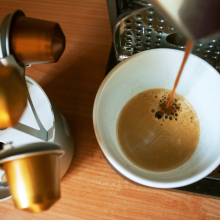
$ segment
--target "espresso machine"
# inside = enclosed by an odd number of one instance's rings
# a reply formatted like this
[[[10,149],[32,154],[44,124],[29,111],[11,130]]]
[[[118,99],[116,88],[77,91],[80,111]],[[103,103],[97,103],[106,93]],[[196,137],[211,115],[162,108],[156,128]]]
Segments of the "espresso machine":
[[[60,197],[60,180],[64,175],[70,165],[73,154],[73,139],[67,123],[64,117],[49,99],[43,90],[34,80],[29,77],[25,76],[25,68],[29,68],[34,64],[57,62],[61,56],[65,48],[65,37],[59,24],[52,22],[26,17],[22,10],[18,10],[13,13],[6,15],[1,24],[0,29],[0,169],[0,202],[12,197],[14,203],[17,208],[33,212],[40,212],[45,210],[52,206]]]
[[[184,51],[187,39],[194,41],[193,54],[201,58],[214,67],[220,73],[220,27],[219,18],[220,2],[216,0],[156,0],[107,0],[108,9],[113,41],[106,71],[107,75],[113,67],[124,60],[137,53],[147,50],[159,48],[170,48]],[[191,193],[198,193],[205,196],[216,196],[220,197],[220,166],[205,178],[195,183],[175,190]],[[130,181],[119,173],[117,174]]]

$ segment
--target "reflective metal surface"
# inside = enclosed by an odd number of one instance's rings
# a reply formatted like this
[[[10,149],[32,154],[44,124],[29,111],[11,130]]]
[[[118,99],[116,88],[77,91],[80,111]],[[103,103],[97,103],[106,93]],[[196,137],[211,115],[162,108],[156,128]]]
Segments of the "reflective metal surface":
[[[0,116],[1,114],[0,121],[0,129],[4,129],[8,127],[10,127],[16,124],[20,118],[23,112],[26,107],[27,101],[27,91],[24,79],[21,76],[17,69],[12,67],[0,67]]]
[[[139,52],[156,48],[171,48],[180,50],[184,50],[185,46],[186,38],[177,28],[158,13],[153,6],[149,6],[138,10],[133,11],[133,12],[119,20],[116,25],[114,31],[113,37],[116,56],[117,60],[120,61]],[[206,61],[219,71],[220,69],[220,36],[202,39],[196,43],[192,52],[195,55],[205,60]]]
[[[9,39],[10,39],[11,51],[19,62],[24,65],[42,63],[57,62],[62,54],[65,48],[65,37],[58,23],[51,22],[38,19],[30,18],[26,17],[21,13],[18,12],[15,16],[11,24],[10,34]]]
[[[17,208],[26,210],[32,212],[40,212],[47,209],[53,205],[60,197],[60,188],[59,165],[58,154],[43,154],[45,155],[31,156],[27,157],[13,160],[3,163],[3,168],[6,174],[9,187],[14,203]]]

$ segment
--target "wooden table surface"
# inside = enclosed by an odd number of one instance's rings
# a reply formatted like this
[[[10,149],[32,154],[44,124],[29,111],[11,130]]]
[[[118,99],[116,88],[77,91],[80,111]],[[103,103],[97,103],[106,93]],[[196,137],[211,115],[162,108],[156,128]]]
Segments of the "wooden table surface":
[[[18,219],[25,219],[29,220],[42,219],[89,219],[93,220],[104,219],[178,219],[220,219],[220,201],[216,199],[206,198],[198,196],[137,186],[123,179],[114,172],[105,161],[95,137],[92,121],[92,111],[94,99],[99,86],[104,77],[106,67],[112,41],[107,9],[106,0],[0,0],[0,20],[8,13],[12,12],[16,9],[20,9],[24,11],[27,16],[59,22],[65,34],[67,41],[66,49],[58,63],[54,64],[34,65],[26,70],[26,74],[38,82],[44,89],[50,98],[58,107],[65,116],[71,127],[75,140],[75,155],[68,171],[61,181],[61,186],[62,198],[48,211],[38,214],[33,214],[23,211],[15,209],[11,199],[0,203],[0,220],[5,219],[9,220]]]

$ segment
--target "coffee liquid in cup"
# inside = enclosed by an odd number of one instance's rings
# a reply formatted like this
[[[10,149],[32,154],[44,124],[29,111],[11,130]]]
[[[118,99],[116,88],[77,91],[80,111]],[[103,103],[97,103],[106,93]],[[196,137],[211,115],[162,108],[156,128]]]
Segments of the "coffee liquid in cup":
[[[150,171],[157,172],[163,172],[175,169],[188,161],[196,149],[199,141],[200,133],[200,126],[198,117],[192,105],[182,96],[176,93],[174,94],[172,106],[166,108],[171,91],[164,89],[151,89],[138,94],[128,101],[120,112],[117,123],[117,139],[122,152],[127,158],[127,159],[140,168]]]

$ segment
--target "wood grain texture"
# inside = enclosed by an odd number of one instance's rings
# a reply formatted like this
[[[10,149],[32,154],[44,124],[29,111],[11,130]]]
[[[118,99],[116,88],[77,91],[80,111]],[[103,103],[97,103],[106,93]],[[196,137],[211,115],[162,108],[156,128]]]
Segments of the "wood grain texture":
[[[44,89],[50,98],[58,107],[65,116],[71,127],[75,140],[75,154],[71,165],[67,173],[61,181],[61,186],[62,198],[48,211],[38,214],[31,214],[14,208],[12,200],[8,200],[0,203],[0,220],[27,219],[27,220],[44,219],[56,220],[67,219],[89,219],[93,220],[104,219],[133,219],[137,220],[148,219],[220,219],[220,201],[215,199],[206,198],[193,195],[142,187],[130,183],[119,176],[109,167],[102,154],[95,137],[92,122],[92,111],[94,99],[98,88],[104,76],[106,66],[111,44],[111,35],[106,3],[105,0],[0,0],[0,21],[6,13],[10,13],[19,8],[24,11],[27,16],[59,22],[66,36],[67,42],[66,49],[59,62],[55,64],[35,65],[27,69],[26,74],[38,82]]]

